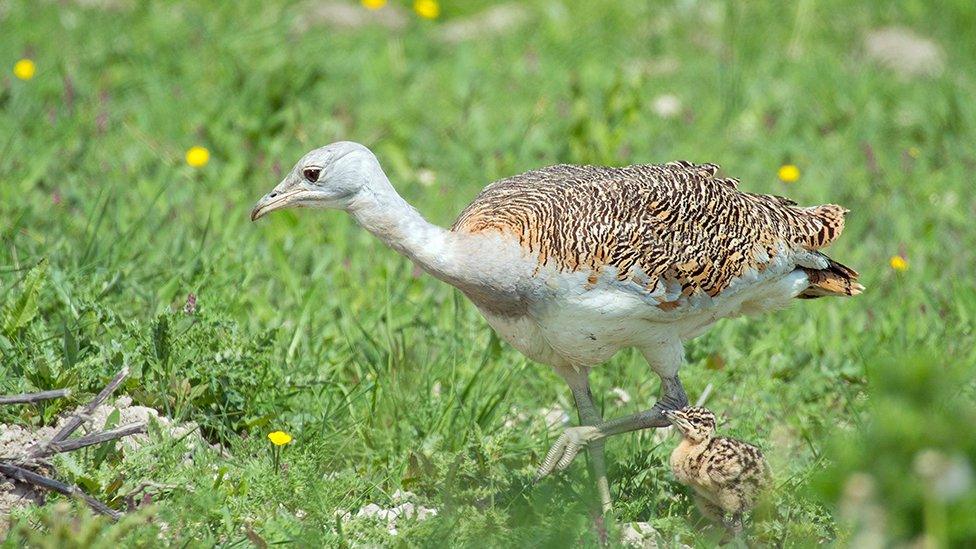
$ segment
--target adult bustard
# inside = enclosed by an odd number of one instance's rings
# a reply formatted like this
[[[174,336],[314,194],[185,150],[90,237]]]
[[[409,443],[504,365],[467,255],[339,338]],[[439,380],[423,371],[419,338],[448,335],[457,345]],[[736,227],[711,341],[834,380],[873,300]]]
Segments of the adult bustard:
[[[716,177],[717,165],[682,162],[617,168],[561,165],[535,170],[490,184],[461,214],[449,231],[428,222],[396,192],[372,152],[358,143],[339,142],[308,152],[273,190],[258,201],[250,215],[253,221],[274,210],[295,207],[344,209],[366,230],[437,278],[460,289],[477,307],[495,331],[506,341],[534,361],[549,365],[568,383],[578,408],[580,426],[567,428],[543,460],[538,476],[568,467],[580,449],[587,447],[604,511],[611,506],[603,449],[604,438],[633,430],[670,425],[662,411],[686,407],[688,400],[677,375],[684,358],[682,342],[698,335],[718,319],[780,308],[796,297],[851,296],[861,292],[857,273],[817,251],[841,235],[846,210],[836,205],[801,207],[786,198],[740,192],[736,180]],[[661,381],[661,398],[650,410],[605,422],[593,402],[588,381],[589,370],[628,346],[638,348]]]

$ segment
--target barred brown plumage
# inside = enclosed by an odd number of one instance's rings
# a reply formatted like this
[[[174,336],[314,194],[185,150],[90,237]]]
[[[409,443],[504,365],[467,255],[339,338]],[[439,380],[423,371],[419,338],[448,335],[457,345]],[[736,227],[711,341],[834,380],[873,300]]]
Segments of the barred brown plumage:
[[[471,233],[491,231],[514,235],[528,252],[537,253],[540,265],[551,264],[568,271],[589,271],[591,284],[602,269],[613,266],[620,281],[640,275],[636,281],[652,290],[661,278],[679,281],[684,296],[700,291],[714,297],[748,269],[762,270],[781,249],[813,251],[831,244],[843,232],[846,209],[832,204],[804,208],[783,197],[738,191],[738,180],[715,177],[719,166],[678,161],[660,165],[636,165],[618,168],[590,166],[558,165],[527,172],[490,184],[458,217],[451,230]],[[812,289],[802,297],[858,294],[857,272],[832,261],[830,272],[811,276]]]

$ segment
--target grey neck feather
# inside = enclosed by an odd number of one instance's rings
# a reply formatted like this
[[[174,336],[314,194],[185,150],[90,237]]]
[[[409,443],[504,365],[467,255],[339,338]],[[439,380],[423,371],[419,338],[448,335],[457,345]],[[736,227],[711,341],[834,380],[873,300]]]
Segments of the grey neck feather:
[[[371,157],[362,167],[367,182],[346,208],[358,224],[376,236],[391,248],[410,259],[431,275],[459,289],[483,310],[499,315],[518,317],[526,314],[531,296],[538,292],[521,287],[520,283],[526,276],[525,270],[531,271],[535,263],[522,262],[520,249],[517,244],[512,247],[505,247],[488,238],[449,231],[430,223],[395,191],[375,157]]]
[[[436,278],[455,285],[464,280],[457,253],[457,235],[429,222],[397,193],[377,161],[373,159],[364,165],[366,184],[351,202],[347,209],[356,222],[397,252],[405,256]]]

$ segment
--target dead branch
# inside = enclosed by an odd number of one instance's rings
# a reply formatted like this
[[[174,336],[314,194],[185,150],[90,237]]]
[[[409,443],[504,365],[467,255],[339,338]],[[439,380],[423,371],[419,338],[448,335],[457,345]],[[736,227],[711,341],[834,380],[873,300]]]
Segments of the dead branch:
[[[176,484],[169,484],[159,483],[152,481],[144,481],[137,487],[123,496],[128,512],[137,509],[136,498],[141,496],[142,506],[152,501],[152,494],[149,489],[155,489],[155,494],[161,494],[165,492],[169,492],[178,488]]]
[[[49,440],[36,443],[27,450],[24,456],[17,458],[0,458],[0,473],[12,479],[83,500],[95,511],[117,521],[123,513],[114,510],[84,492],[76,486],[70,485],[34,472],[25,467],[38,467],[42,459],[58,453],[67,452],[117,439],[131,435],[146,432],[146,423],[140,422],[68,440],[71,436],[121,384],[130,373],[127,365],[98,393],[94,399],[79,412],[72,415],[63,427]],[[67,388],[35,393],[0,397],[0,404],[28,403],[49,399],[63,397],[71,393]]]
[[[145,433],[147,426],[145,422],[139,422],[122,426],[117,428],[72,439],[59,442],[51,442],[45,445],[44,449],[36,453],[32,454],[32,458],[41,458],[60,453],[68,452],[89,446],[99,444],[131,435]]]
[[[65,440],[84,423],[85,419],[91,416],[95,411],[115,390],[124,380],[129,374],[129,367],[125,365],[122,369],[96,397],[79,413],[73,415],[69,421],[48,441],[40,442],[36,444],[28,450],[28,455],[35,456],[45,452],[48,446]]]
[[[109,517],[112,521],[116,521],[121,517],[121,513],[112,509],[85,493],[79,488],[41,475],[19,466],[4,462],[0,462],[0,473],[18,481],[40,487],[44,489],[57,492],[65,495],[82,499],[95,511]]]
[[[64,397],[70,395],[70,389],[56,389],[45,391],[6,396],[0,396],[0,405],[32,403],[36,402]]]

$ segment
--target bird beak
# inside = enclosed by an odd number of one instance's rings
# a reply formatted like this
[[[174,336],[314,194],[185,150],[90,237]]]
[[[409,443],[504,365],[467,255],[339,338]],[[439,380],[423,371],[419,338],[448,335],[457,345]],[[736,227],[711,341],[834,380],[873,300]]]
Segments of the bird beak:
[[[286,208],[295,203],[301,200],[303,194],[307,192],[303,189],[295,189],[285,192],[281,192],[276,189],[261,198],[255,205],[251,212],[250,217],[253,222],[261,217],[275,210]]]

